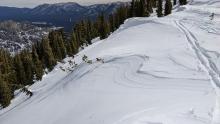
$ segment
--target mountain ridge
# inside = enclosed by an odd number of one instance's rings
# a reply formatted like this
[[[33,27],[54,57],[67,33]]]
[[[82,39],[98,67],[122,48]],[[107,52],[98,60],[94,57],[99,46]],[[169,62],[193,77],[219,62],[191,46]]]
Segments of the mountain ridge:
[[[125,2],[116,2],[105,4],[97,4],[86,6],[81,5],[75,2],[69,2],[65,3],[46,4],[42,4],[36,7],[32,8],[20,8],[12,7],[0,6],[0,21],[10,20],[19,21],[40,22],[47,22],[47,24],[51,24],[55,26],[64,27],[67,31],[71,31],[73,25],[84,18],[88,18],[93,20],[97,17],[99,13],[103,12],[108,15],[108,14],[112,13],[118,8],[123,5],[127,5],[129,3]]]

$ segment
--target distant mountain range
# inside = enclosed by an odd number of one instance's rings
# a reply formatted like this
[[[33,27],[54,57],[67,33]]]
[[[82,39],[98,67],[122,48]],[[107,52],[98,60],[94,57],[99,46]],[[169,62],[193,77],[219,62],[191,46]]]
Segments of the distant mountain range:
[[[6,7],[0,6],[0,19],[1,21],[5,20],[24,21],[28,21],[34,23],[32,24],[41,25],[51,25],[64,27],[67,31],[71,30],[74,23],[78,22],[80,20],[87,18],[94,19],[100,12],[104,12],[105,14],[109,14],[113,12],[119,7],[122,5],[128,4],[123,2],[118,2],[106,4],[98,4],[87,6],[83,6],[78,4],[78,3],[73,2],[69,2],[67,3],[47,4],[40,5],[36,7],[31,9],[29,8],[22,8]]]

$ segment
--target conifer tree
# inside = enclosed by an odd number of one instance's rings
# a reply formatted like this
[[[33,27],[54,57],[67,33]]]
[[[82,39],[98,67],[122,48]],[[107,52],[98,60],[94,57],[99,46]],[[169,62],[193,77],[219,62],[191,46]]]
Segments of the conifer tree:
[[[146,8],[146,5],[145,0],[140,0],[139,4],[140,14],[141,17],[149,16],[149,14]]]
[[[171,0],[166,0],[165,7],[164,15],[166,16],[170,14],[171,14],[172,10],[172,4]]]
[[[21,60],[20,54],[19,54],[15,56],[14,59],[14,67],[16,74],[16,84],[24,84],[24,83],[26,80],[26,76],[23,64]]]
[[[39,59],[35,46],[32,46],[32,59],[34,66],[33,64],[33,69],[34,77],[37,78],[33,80],[41,80],[44,73],[43,67],[41,61]]]
[[[147,12],[148,14],[153,13],[153,5],[152,0],[145,0],[147,1],[146,5],[147,3]]]
[[[99,16],[98,20],[99,18],[99,29],[100,39],[105,39],[107,36],[107,27],[106,26],[108,25],[106,25],[104,13],[102,12]]]
[[[49,68],[47,69],[52,70],[55,64],[56,64],[56,60],[55,59],[51,48],[49,43],[49,39],[47,38],[43,38],[42,43],[42,48],[43,58],[43,62],[46,68]]]
[[[115,26],[115,29],[119,28],[120,24],[119,14],[118,13],[114,13]]]
[[[65,47],[63,35],[61,33],[57,33],[57,36],[56,34],[59,46],[59,50],[61,51],[61,56],[62,54],[61,59],[62,59],[66,57],[66,47]]]
[[[157,1],[159,0],[152,0],[152,7],[155,8],[157,7]]]
[[[158,0],[157,7],[157,11],[156,9],[157,15],[158,17],[162,17],[163,15],[163,1],[162,0]]]
[[[23,50],[20,54],[21,54],[21,58],[23,65],[25,73],[26,79],[24,82],[25,84],[23,85],[28,85],[33,84],[33,82],[34,74],[32,68],[33,70],[33,63],[32,58],[30,53],[31,52],[27,50]]]
[[[50,32],[48,38],[49,36],[50,45],[52,49],[53,55],[54,53],[54,58],[58,60],[61,60],[62,59],[62,55],[59,44],[57,33],[55,31],[51,31],[53,32]]]
[[[9,52],[3,49],[0,49],[0,75],[1,75],[4,82],[8,85],[9,89],[11,89],[13,88],[11,84],[16,81],[16,76],[15,72],[13,68],[13,60]],[[12,90],[11,91],[11,93],[13,93]]]
[[[66,57],[66,47],[65,47],[63,35],[62,30],[57,30],[59,31],[53,31],[49,33],[49,35],[50,45],[54,54],[55,59],[60,60]]]
[[[3,79],[2,76],[2,74],[0,74],[0,104],[3,108],[7,107],[10,103],[11,97],[11,93],[9,92],[11,92],[8,85],[7,84]]]
[[[91,40],[92,42],[92,33],[91,33],[93,29],[92,30],[93,26],[92,28],[92,21],[91,23],[90,19],[88,19],[86,25],[87,23],[86,28],[86,39],[87,43],[91,45],[92,44]]]
[[[130,17],[132,17],[136,16],[135,13],[135,0],[132,0],[131,2],[130,13]]]
[[[70,43],[73,53],[74,54],[76,54],[77,53],[80,46],[80,45],[76,38],[75,31],[74,33],[73,31],[72,36]]]
[[[187,0],[179,0],[179,4],[182,5],[186,5],[187,4]]]
[[[67,41],[65,45],[66,45],[66,47],[67,55],[72,56],[73,54],[73,52],[70,41]]]
[[[5,50],[1,49],[0,50],[0,74],[1,72],[4,76],[4,80],[9,83],[12,82],[14,82],[16,79],[15,71],[13,69],[13,60],[9,52]]]
[[[173,5],[176,5],[177,4],[177,0],[173,0]]]
[[[138,0],[136,0],[135,3],[135,16],[140,17],[144,16],[143,15],[143,13],[142,8],[143,8],[140,1]]]
[[[109,16],[110,30],[112,33],[115,29],[115,19],[113,15],[114,14],[110,14]]]

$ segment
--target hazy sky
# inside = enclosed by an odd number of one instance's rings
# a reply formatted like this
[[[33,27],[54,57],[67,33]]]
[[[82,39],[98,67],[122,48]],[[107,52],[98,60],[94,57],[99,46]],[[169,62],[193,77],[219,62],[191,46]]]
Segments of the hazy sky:
[[[124,1],[131,1],[129,0],[0,0],[0,6],[4,6],[19,7],[27,7],[31,8],[36,6],[40,4],[47,3],[52,3],[67,2],[77,2],[84,5],[88,5],[96,3],[104,3],[109,2]]]

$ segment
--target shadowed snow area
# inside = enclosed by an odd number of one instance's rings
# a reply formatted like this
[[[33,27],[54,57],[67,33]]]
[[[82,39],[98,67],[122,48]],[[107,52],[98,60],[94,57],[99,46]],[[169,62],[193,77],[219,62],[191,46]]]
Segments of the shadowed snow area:
[[[59,63],[52,72],[44,76],[43,80],[29,87],[34,93],[33,97],[27,98],[23,93],[17,94],[9,107],[0,111],[0,124],[102,124],[210,124],[215,105],[215,93],[212,87],[219,86],[220,64],[220,1],[216,0],[191,0],[188,5],[180,7],[175,7],[172,15],[162,18],[151,17],[149,18],[134,18],[126,20],[124,24],[106,40],[98,41],[81,52],[74,58],[69,57],[65,59],[65,63]],[[93,60],[93,64],[88,64],[81,61],[84,54],[88,56],[89,59]],[[68,63],[69,60],[77,62],[78,66],[74,67]],[[104,63],[94,61],[98,57],[104,58]],[[210,20],[210,14],[215,13],[214,19]],[[66,70],[64,72],[60,67]]]

